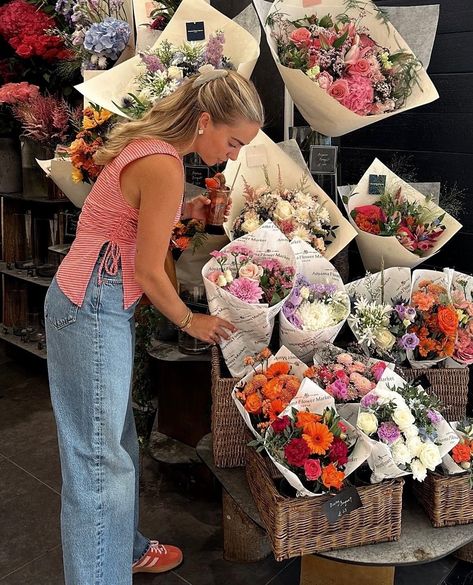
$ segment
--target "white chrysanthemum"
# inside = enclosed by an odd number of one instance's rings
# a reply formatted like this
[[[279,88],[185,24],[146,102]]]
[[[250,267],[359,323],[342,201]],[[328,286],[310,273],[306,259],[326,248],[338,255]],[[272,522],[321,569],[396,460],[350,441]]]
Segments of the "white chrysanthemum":
[[[410,465],[414,479],[421,482],[425,480],[427,474],[427,470],[426,468],[419,459],[413,459]]]
[[[298,237],[303,240],[309,243],[311,242],[311,236],[308,230],[304,227],[300,225],[295,228],[295,229],[292,233],[292,237]]]
[[[294,198],[294,203],[298,206],[304,207],[307,209],[311,209],[309,208],[313,207],[316,196],[311,195],[311,194],[299,191],[295,193]]]
[[[310,302],[303,302],[299,307],[297,312],[303,323],[303,330],[310,331],[317,331],[334,325],[336,322],[333,315],[332,310],[330,305],[318,302],[308,303]]]
[[[398,441],[393,445],[391,450],[394,462],[397,465],[404,465],[410,463],[412,459],[412,456],[406,444],[402,441]]]
[[[406,444],[409,451],[413,457],[417,457],[421,449],[423,444],[419,436],[415,436],[408,439],[407,438]]]
[[[309,211],[307,207],[299,206],[301,207],[298,206],[295,211],[294,216],[296,220],[300,222],[305,223],[309,221]]]

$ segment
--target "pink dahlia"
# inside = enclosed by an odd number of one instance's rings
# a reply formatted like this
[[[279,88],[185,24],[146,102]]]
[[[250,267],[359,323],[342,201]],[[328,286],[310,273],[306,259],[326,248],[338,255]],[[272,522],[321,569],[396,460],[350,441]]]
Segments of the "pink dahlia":
[[[228,287],[227,290],[232,294],[241,300],[247,303],[255,303],[259,302],[263,295],[263,291],[257,282],[243,277],[235,279]]]

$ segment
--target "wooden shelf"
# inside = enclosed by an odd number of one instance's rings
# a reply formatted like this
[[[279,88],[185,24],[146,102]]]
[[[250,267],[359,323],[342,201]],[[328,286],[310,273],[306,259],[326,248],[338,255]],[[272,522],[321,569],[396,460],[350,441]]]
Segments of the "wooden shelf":
[[[26,271],[22,270],[14,269],[8,269],[5,262],[0,262],[0,273],[4,274],[10,277],[18,279],[26,282],[44,287],[49,287],[52,281],[52,277],[27,276]]]
[[[47,359],[47,353],[45,349],[39,350],[36,342],[23,342],[20,337],[13,334],[8,334],[3,332],[3,326],[4,325],[0,324],[0,339],[24,350],[42,359]]]
[[[23,201],[26,203],[38,203],[57,204],[67,204],[72,205],[72,202],[68,199],[51,199],[44,197],[31,197],[25,196],[21,193],[0,193],[0,197],[13,200],[19,201]]]

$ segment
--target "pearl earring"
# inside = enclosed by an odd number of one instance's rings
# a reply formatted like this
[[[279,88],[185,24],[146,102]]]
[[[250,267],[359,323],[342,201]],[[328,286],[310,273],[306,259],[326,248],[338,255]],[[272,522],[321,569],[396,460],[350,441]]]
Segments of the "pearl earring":
[[[198,133],[200,135],[202,135],[204,132],[205,131],[201,128],[199,128]]]

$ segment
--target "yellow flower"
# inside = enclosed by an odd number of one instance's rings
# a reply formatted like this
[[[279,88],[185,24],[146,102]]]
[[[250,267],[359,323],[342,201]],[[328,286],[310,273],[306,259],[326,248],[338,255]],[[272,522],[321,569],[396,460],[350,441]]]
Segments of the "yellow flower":
[[[91,107],[84,108],[83,123],[83,130],[89,130],[96,127],[101,125],[105,122],[111,117],[112,113],[105,109],[101,108],[97,110]]]
[[[74,168],[73,169],[71,174],[73,182],[78,183],[82,182],[83,180],[83,175],[80,169]]]

